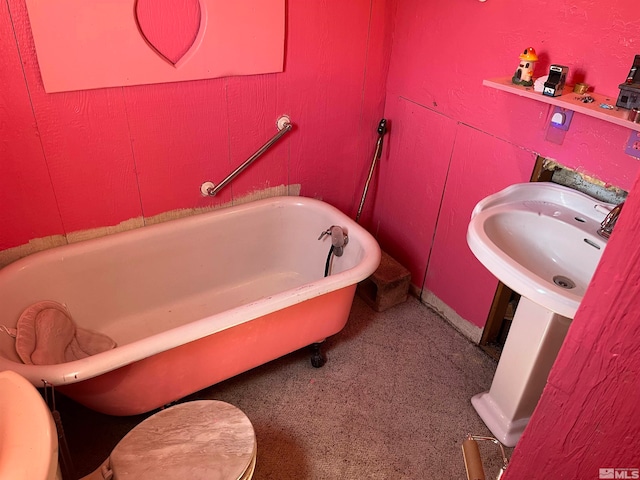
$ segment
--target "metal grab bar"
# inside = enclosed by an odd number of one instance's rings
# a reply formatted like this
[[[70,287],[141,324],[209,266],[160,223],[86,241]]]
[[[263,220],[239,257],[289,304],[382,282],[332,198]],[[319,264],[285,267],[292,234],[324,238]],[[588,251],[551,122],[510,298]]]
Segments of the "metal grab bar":
[[[222,189],[232,181],[243,171],[270,148],[275,143],[282,137],[292,129],[292,125],[288,116],[284,115],[278,119],[277,124],[279,132],[275,135],[239,166],[217,185],[207,182],[202,185],[201,192],[206,196],[214,196]]]

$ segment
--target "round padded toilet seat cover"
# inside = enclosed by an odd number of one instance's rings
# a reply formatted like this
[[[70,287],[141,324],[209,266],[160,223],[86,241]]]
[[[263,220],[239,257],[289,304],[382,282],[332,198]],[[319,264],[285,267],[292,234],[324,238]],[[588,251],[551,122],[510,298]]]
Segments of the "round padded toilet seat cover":
[[[236,407],[224,402],[212,400],[201,400],[188,402],[165,409],[144,420],[126,435],[117,445],[110,455],[109,461],[114,480],[176,479],[185,480],[213,479],[218,480],[235,480],[249,477],[245,474],[255,466],[256,442],[253,426],[244,413]]]

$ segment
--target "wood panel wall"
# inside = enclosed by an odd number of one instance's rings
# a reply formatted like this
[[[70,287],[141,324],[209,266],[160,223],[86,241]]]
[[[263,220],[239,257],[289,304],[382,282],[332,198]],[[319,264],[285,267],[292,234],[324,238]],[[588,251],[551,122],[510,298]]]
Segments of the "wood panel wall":
[[[353,211],[374,147],[376,126],[382,114],[396,0],[287,2],[286,21],[285,72],[275,74],[46,94],[43,88],[24,0],[1,0],[0,45],[4,66],[0,71],[3,88],[0,104],[1,148],[0,219],[5,226],[0,233],[0,251],[23,246],[37,239],[53,237],[74,238],[73,233],[92,229],[105,232],[144,225],[145,219],[175,210],[206,208],[238,201],[255,192],[283,185],[285,193],[290,184],[303,195],[321,198],[347,212]],[[275,122],[280,114],[289,114],[296,128],[214,199],[200,196],[200,185],[206,180],[218,182],[277,132]]]
[[[480,329],[485,323],[497,282],[471,254],[466,243],[466,231],[472,208],[479,199],[510,184],[529,180],[537,153],[572,169],[624,189],[630,188],[640,169],[640,163],[623,152],[631,130],[576,113],[562,146],[545,140],[551,110],[548,105],[482,86],[482,79],[512,75],[519,62],[518,54],[525,48],[534,46],[541,60],[536,64],[535,77],[546,75],[551,62],[569,66],[569,83],[585,81],[601,93],[617,96],[618,84],[624,81],[637,51],[637,4],[630,0],[616,0],[605,4],[584,0],[502,2],[498,1],[456,0],[449,2],[409,0],[398,3],[385,109],[391,123],[388,154],[382,163],[373,226],[379,233],[380,245],[412,271],[412,283],[442,301],[458,317]],[[527,27],[521,22],[526,11]]]

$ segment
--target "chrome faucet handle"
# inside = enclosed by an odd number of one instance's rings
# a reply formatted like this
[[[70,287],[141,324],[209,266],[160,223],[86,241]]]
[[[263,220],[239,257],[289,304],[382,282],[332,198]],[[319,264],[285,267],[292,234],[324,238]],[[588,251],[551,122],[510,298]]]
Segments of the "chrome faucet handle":
[[[617,220],[620,213],[623,207],[624,203],[624,201],[623,201],[612,209],[601,223],[602,226],[605,227],[609,225],[613,226]]]
[[[326,230],[322,232],[321,231],[320,237],[319,235],[318,240],[323,240],[321,239],[325,236],[330,236],[331,234],[331,228],[330,228]]]
[[[608,239],[610,236],[616,224],[621,211],[624,205],[624,201],[623,201],[612,209],[601,223],[601,227],[597,233],[601,236]]]

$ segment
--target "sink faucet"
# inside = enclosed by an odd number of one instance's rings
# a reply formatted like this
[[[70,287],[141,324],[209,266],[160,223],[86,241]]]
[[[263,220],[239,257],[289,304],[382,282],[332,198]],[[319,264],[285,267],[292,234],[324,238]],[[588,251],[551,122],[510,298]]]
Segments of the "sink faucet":
[[[601,227],[599,228],[597,233],[601,236],[608,239],[612,233],[613,229],[616,224],[621,211],[624,205],[624,201],[623,201],[612,209],[601,223]]]

